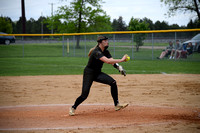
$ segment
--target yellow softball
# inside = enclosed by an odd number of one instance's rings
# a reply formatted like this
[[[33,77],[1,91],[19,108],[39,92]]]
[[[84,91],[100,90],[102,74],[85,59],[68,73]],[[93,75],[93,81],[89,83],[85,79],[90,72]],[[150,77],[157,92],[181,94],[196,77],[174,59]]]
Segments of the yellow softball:
[[[126,58],[126,61],[129,61],[130,59],[130,57],[128,55]]]

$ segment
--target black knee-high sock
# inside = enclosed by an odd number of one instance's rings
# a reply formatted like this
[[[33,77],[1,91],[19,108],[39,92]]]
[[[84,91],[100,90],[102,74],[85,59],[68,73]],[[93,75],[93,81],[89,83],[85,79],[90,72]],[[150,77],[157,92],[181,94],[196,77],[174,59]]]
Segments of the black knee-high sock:
[[[115,106],[119,103],[118,98],[118,90],[117,85],[115,80],[111,85],[111,94],[114,101]]]
[[[72,106],[75,110],[78,106],[79,105],[86,99],[80,96],[76,99],[76,100],[73,106]]]

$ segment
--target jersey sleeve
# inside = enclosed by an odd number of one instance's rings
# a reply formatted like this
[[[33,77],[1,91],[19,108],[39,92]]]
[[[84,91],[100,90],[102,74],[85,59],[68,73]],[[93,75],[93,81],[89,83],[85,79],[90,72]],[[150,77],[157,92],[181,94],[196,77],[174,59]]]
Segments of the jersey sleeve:
[[[99,51],[95,51],[94,56],[96,59],[99,59],[104,56],[102,52],[98,50]]]
[[[107,58],[112,58],[112,57],[109,51],[107,49],[105,52]]]
[[[112,57],[109,51],[107,50],[103,52],[98,50],[96,50],[94,54],[95,59],[99,59],[104,56],[106,56],[108,58],[112,58]]]

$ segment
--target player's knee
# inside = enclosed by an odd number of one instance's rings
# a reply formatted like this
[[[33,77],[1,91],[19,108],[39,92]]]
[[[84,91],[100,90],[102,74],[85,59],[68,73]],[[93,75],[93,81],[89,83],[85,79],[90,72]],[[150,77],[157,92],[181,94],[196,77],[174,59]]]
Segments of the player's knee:
[[[113,86],[117,86],[115,79],[114,81],[110,83],[111,88]]]

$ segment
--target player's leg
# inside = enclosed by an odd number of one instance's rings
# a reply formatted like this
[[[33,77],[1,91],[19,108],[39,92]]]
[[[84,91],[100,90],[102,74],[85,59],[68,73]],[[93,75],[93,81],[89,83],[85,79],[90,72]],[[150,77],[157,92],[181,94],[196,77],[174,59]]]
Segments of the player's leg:
[[[161,59],[164,58],[167,52],[168,51],[163,51],[160,56],[159,58]]]
[[[118,90],[116,82],[112,77],[102,72],[102,73],[99,74],[95,80],[96,81],[102,83],[107,84],[111,86],[111,94],[114,102],[115,108],[116,112],[117,111],[124,108],[128,106],[128,104],[119,104],[118,97]]]
[[[119,103],[118,100],[118,90],[116,82],[112,77],[102,72],[96,77],[95,81],[98,82],[105,84],[110,85],[112,98],[113,98],[115,106]]]
[[[84,69],[83,82],[82,87],[82,91],[81,95],[77,98],[74,104],[70,109],[69,114],[71,115],[75,115],[75,111],[78,106],[88,97],[90,90],[92,84],[94,79],[94,74],[92,72],[85,70]]]
[[[177,59],[179,59],[181,56],[181,50],[178,51],[178,55]]]
[[[170,59],[172,59],[174,56],[175,50],[173,49],[169,58]]]

